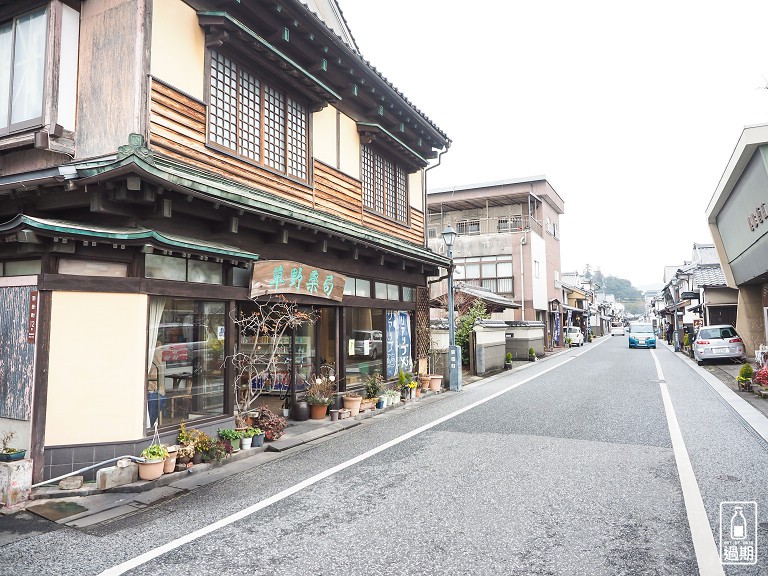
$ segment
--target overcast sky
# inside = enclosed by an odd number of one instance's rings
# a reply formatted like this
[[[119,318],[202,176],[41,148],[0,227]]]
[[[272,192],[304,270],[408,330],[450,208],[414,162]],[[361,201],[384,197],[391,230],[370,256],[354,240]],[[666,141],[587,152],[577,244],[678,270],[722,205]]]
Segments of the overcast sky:
[[[768,12],[768,1],[695,2],[686,0],[630,2],[583,0],[505,0],[462,2],[455,0],[338,0],[363,56],[453,140],[439,167],[428,172],[428,189],[544,175],[565,202],[565,213],[561,218],[562,271],[582,270],[586,263],[606,274],[629,279],[635,286],[662,285],[663,267],[690,260],[693,243],[712,243],[704,213],[745,125],[768,123],[768,52],[765,41]]]

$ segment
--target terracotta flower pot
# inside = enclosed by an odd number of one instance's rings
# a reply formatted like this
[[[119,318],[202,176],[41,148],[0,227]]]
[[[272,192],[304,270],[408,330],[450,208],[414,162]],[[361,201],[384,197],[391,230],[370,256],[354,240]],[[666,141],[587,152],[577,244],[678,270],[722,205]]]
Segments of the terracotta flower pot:
[[[138,473],[140,479],[149,481],[158,479],[163,475],[165,462],[162,458],[157,460],[152,460],[142,463],[138,463]]]
[[[164,461],[163,473],[168,474],[166,473],[171,473],[175,471],[176,461],[177,452],[169,452],[169,455]]]
[[[324,404],[310,404],[310,418],[313,419],[319,419],[317,420],[325,419],[328,406]]]
[[[357,415],[359,413],[360,407],[362,400],[362,396],[352,396],[354,397],[347,396],[343,396],[343,404],[345,409],[349,409],[351,413],[350,415],[353,416]]]
[[[434,375],[430,375],[430,379],[429,390],[432,391],[440,391],[442,387],[442,375],[438,375],[432,374]]]

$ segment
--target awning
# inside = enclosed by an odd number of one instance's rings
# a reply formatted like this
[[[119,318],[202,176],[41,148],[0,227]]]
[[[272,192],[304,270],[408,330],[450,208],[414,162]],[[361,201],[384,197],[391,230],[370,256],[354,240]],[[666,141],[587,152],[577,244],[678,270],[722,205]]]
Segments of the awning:
[[[152,153],[145,148],[141,136],[131,135],[131,144],[121,148],[117,157],[108,157],[100,161],[89,161],[76,164],[81,185],[133,174],[171,189],[243,210],[336,236],[344,240],[349,241],[425,265],[446,268],[451,264],[449,259],[432,251],[428,248],[347,220],[341,217],[317,210],[311,207],[241,183],[226,179],[216,174],[192,167],[160,154]]]
[[[462,299],[467,300],[482,300],[485,304],[488,311],[490,312],[507,309],[519,309],[523,306],[506,297],[495,293],[485,288],[474,286],[464,283],[456,283],[454,290],[454,297],[458,300]],[[434,307],[446,307],[447,294],[443,294],[432,299],[431,304]]]
[[[29,230],[50,237],[104,242],[111,244],[150,246],[154,248],[198,255],[205,255],[241,261],[258,261],[258,254],[245,251],[229,245],[205,241],[200,239],[162,233],[152,229],[97,225],[56,219],[45,219],[24,215],[18,215],[11,220],[0,224],[0,233]]]

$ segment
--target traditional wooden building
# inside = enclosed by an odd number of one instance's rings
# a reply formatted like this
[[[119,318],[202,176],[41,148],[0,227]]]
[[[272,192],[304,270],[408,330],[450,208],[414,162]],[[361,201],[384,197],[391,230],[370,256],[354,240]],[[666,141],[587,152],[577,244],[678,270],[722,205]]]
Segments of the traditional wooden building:
[[[102,0],[30,1],[0,7],[0,47],[12,62],[0,74],[0,194],[0,429],[14,430],[33,458],[36,481],[144,448],[155,424],[172,440],[182,419],[214,430],[233,418],[233,369],[224,359],[260,341],[237,331],[234,319],[252,311],[251,291],[287,294],[316,317],[279,343],[284,370],[272,390],[289,390],[291,380],[312,378],[322,364],[335,366],[341,391],[359,386],[364,375],[376,369],[390,377],[423,355],[420,328],[428,323],[427,279],[448,261],[426,248],[424,168],[451,143],[444,133],[360,55],[335,0]]]

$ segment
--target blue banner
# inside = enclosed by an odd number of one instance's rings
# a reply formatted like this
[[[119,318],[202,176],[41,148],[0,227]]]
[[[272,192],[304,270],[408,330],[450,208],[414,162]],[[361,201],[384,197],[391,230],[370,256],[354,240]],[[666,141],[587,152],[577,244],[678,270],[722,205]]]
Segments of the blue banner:
[[[395,377],[400,370],[407,371],[411,371],[413,366],[411,351],[411,338],[410,315],[407,311],[386,311],[387,353],[386,379],[391,379]]]
[[[560,313],[556,311],[555,316],[554,341],[558,345],[560,341],[560,334],[561,330],[560,323],[561,325],[560,317]]]

